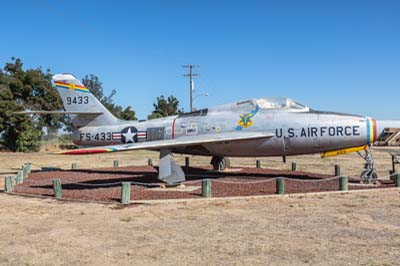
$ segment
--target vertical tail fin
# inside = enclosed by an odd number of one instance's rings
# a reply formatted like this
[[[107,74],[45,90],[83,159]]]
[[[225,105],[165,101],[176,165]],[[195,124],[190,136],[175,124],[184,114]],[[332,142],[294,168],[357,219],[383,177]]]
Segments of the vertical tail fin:
[[[71,115],[72,121],[75,127],[90,126],[97,126],[117,124],[119,120],[112,115],[81,82],[71,74],[55,74],[52,78],[55,85],[62,99],[64,107],[67,112],[77,112],[77,115]]]

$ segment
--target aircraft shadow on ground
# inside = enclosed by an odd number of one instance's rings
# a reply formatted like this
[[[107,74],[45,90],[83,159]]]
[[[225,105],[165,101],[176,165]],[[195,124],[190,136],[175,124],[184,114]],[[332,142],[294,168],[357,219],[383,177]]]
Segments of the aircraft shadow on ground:
[[[93,189],[119,187],[121,186],[121,182],[134,182],[141,183],[137,185],[145,187],[158,187],[162,182],[157,178],[158,167],[154,167],[154,172],[151,171],[119,170],[73,169],[75,170],[62,170],[62,172],[67,172],[71,171],[75,172],[93,174],[127,175],[126,177],[104,178],[99,178],[91,180],[80,181],[73,183],[69,182],[62,185],[63,189],[68,190],[74,190]],[[234,172],[222,172],[196,167],[183,167],[183,169],[186,174],[186,181],[195,181],[207,178],[212,179],[219,179],[228,178],[234,181],[236,179],[253,181],[285,176],[285,178],[307,180],[319,180],[327,176],[319,176],[316,174],[308,174],[300,172],[293,173],[284,171],[277,173],[263,173],[241,172],[242,171]],[[30,186],[34,188],[53,189],[52,183],[47,185]]]

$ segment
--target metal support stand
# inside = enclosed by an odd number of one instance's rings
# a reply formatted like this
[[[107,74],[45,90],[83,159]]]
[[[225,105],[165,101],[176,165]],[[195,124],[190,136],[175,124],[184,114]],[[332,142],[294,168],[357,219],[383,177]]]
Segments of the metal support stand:
[[[367,182],[369,183],[372,181],[376,181],[377,177],[376,170],[374,164],[374,162],[370,148],[369,146],[369,148],[365,150],[365,155],[363,155],[359,152],[357,152],[360,156],[362,158],[365,160],[364,169],[362,172],[360,176],[362,180]]]
[[[169,184],[173,184],[180,183],[185,181],[185,175],[181,167],[173,160],[173,156],[171,151],[167,149],[163,149],[161,150],[160,151],[159,172],[159,174],[158,179]]]

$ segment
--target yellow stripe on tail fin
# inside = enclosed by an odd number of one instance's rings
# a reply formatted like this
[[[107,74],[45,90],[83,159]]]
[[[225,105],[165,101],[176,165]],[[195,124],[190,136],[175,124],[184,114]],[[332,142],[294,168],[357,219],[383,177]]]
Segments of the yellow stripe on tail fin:
[[[368,145],[362,145],[364,146],[360,146],[348,148],[331,151],[323,152],[320,153],[320,157],[322,158],[326,158],[334,156],[342,155],[359,151],[364,150],[366,150],[368,147]]]

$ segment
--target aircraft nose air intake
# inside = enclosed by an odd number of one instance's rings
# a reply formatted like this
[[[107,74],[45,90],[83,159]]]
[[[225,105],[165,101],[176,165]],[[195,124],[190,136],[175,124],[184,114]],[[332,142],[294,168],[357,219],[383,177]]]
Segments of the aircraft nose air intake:
[[[376,120],[372,118],[366,118],[366,129],[367,135],[367,144],[371,144],[375,142],[377,138],[377,133]]]

